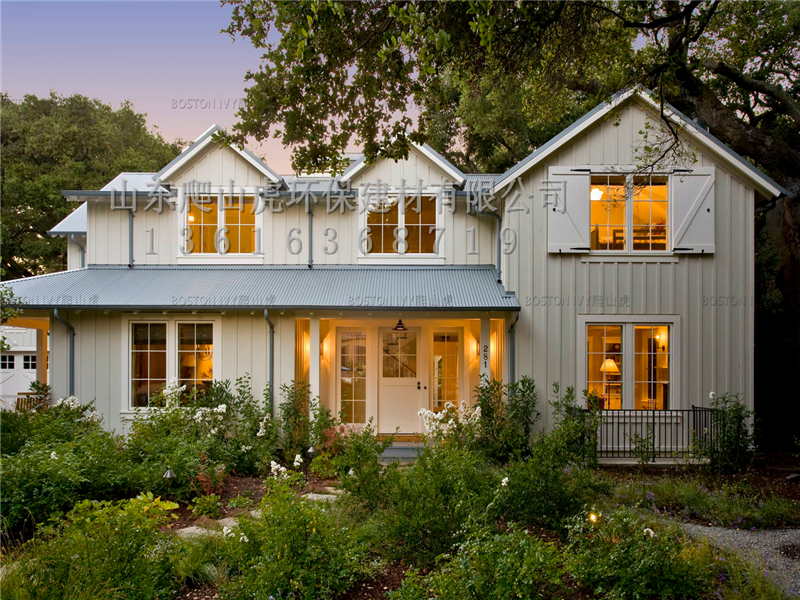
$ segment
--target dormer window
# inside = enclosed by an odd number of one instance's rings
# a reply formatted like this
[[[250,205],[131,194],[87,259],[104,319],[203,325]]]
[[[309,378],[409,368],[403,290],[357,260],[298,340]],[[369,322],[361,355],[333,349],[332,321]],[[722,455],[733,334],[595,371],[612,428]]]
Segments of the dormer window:
[[[591,179],[590,194],[590,243],[592,251],[640,252],[663,251],[668,250],[668,180],[666,176],[602,175],[593,175]]]
[[[223,205],[220,210],[219,199],[216,195],[192,199],[188,204],[186,216],[186,241],[185,246],[186,254],[252,254],[255,250],[255,238],[256,232],[253,196],[237,196],[224,198]]]
[[[367,234],[370,241],[368,254],[375,255],[436,254],[437,223],[436,196],[422,196],[417,199],[407,199],[404,210],[400,211],[398,196],[390,196],[385,198],[371,202],[367,217]]]

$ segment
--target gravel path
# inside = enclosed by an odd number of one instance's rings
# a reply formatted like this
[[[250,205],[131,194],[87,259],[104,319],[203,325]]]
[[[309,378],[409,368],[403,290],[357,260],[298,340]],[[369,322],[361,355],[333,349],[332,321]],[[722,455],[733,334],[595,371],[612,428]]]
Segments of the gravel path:
[[[688,532],[695,536],[705,536],[722,548],[740,553],[745,557],[754,557],[762,561],[772,581],[781,587],[791,597],[800,597],[800,560],[787,557],[781,552],[781,548],[787,545],[800,545],[800,529],[756,530],[757,531],[740,530],[691,524],[683,524]]]

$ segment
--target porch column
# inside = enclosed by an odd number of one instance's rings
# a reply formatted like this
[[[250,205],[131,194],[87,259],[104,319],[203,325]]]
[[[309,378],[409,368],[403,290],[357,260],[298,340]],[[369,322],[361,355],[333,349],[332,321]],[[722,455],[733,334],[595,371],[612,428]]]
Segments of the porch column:
[[[480,376],[483,381],[484,375],[487,381],[491,379],[491,322],[490,317],[486,316],[481,317],[481,329],[479,345]]]
[[[48,352],[47,345],[48,333],[47,329],[36,329],[36,377],[37,381],[43,384],[47,384],[48,380],[47,375],[47,360]]]
[[[312,315],[310,318],[309,339],[310,337],[309,360],[309,377],[310,399],[319,398],[320,394],[320,318]],[[311,418],[315,418],[315,411],[312,411]]]

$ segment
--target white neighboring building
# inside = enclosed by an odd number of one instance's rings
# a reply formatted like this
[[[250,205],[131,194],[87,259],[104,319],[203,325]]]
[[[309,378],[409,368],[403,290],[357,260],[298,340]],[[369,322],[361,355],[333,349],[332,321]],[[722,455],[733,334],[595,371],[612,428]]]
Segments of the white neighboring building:
[[[11,349],[0,354],[0,399],[10,406],[3,406],[3,408],[13,407],[16,399],[20,393],[28,392],[30,384],[37,379],[37,329],[4,326],[0,328],[0,332],[6,339]],[[47,363],[43,366],[47,370]]]

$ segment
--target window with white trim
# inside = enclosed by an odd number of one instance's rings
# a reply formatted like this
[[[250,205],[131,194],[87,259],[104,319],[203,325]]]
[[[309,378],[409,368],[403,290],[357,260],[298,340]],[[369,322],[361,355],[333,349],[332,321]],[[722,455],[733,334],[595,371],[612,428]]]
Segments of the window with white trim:
[[[0,369],[7,370],[11,370],[15,368],[15,359],[14,355],[0,355]]]
[[[36,359],[36,355],[23,355],[23,369],[28,370],[35,370],[37,364]]]
[[[340,378],[339,382],[341,421],[348,424],[366,424],[367,386],[367,369],[366,365],[367,357],[367,330],[347,330],[340,333]]]
[[[166,386],[167,372],[167,323],[133,322],[131,328],[130,378],[131,400],[131,407],[148,407],[151,398],[159,393]]]
[[[189,254],[253,254],[256,249],[255,239],[257,231],[255,223],[255,210],[257,205],[254,201],[254,196],[234,196],[223,196],[223,204],[221,208],[219,196],[194,196],[187,200],[186,225],[184,232],[184,253]]]
[[[204,389],[209,387],[213,379],[213,323],[207,322],[178,322],[178,385],[187,387],[187,391],[195,388]]]
[[[592,251],[631,252],[666,252],[669,248],[669,210],[668,177],[664,175],[609,175],[591,175],[590,196],[590,247]]]
[[[442,231],[437,228],[437,204],[436,197],[432,195],[423,195],[405,199],[405,205],[401,208],[399,197],[390,195],[384,198],[377,198],[370,200],[366,218],[367,234],[366,254],[375,255],[437,254],[439,237]]]
[[[598,323],[587,323],[586,340],[586,375],[587,389],[598,397],[603,410],[635,409],[640,410],[668,410],[671,406],[671,362],[670,345],[671,329],[669,324],[647,323]]]

